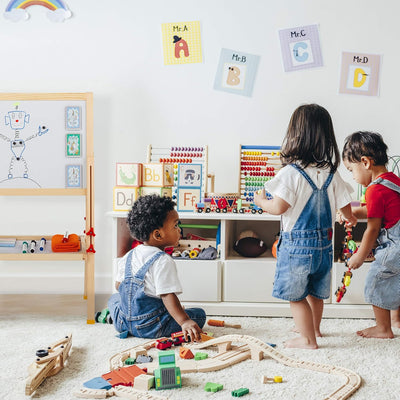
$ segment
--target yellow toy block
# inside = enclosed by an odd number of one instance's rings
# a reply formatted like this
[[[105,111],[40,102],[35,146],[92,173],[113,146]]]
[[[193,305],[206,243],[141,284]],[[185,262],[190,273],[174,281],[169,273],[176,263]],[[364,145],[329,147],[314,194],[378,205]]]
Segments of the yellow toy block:
[[[142,186],[159,187],[172,187],[174,183],[174,173],[173,164],[161,163],[143,163],[142,182]]]
[[[141,194],[140,188],[136,187],[121,187],[115,186],[113,194],[113,211],[130,211],[133,204]]]

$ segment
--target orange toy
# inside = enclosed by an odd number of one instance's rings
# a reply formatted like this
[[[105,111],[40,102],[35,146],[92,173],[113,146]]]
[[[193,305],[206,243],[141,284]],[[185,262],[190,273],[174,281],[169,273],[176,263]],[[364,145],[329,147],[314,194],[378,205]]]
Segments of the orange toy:
[[[80,239],[78,235],[74,234],[70,234],[67,239],[64,235],[58,234],[60,235],[56,235],[52,236],[51,245],[53,253],[54,252],[76,252],[80,250]]]
[[[241,327],[241,325],[239,324],[227,324],[223,321],[210,319],[207,323],[211,326],[226,327],[232,327],[230,328],[240,329]]]

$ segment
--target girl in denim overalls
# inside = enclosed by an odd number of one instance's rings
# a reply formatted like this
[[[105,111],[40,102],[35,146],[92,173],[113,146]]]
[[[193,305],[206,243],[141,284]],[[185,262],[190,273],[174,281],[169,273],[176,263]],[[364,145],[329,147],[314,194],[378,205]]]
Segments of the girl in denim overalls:
[[[206,319],[206,315],[203,309],[195,308],[183,309],[177,296],[182,291],[179,281],[174,260],[163,251],[165,247],[176,246],[180,238],[179,217],[174,208],[175,204],[170,198],[153,195],[140,197],[134,204],[128,216],[127,222],[132,235],[138,240],[145,242],[127,253],[121,261],[122,278],[117,279],[116,288],[120,291],[110,297],[108,307],[115,327],[118,332],[126,331],[135,336],[145,338],[156,338],[170,335],[175,332],[183,331],[185,339],[200,340],[200,334]]]
[[[378,246],[375,250],[375,261],[371,264],[366,280],[364,293],[366,301],[372,304],[376,322],[375,326],[356,332],[360,336],[370,338],[393,338],[390,313],[392,309],[394,326],[398,326],[400,299],[400,178],[387,170],[386,166],[388,162],[387,147],[380,134],[369,132],[355,132],[347,138],[343,151],[343,160],[347,169],[351,171],[356,182],[367,187],[366,194],[366,207],[358,207],[354,209],[354,213],[357,218],[367,218],[367,227],[358,250],[348,261],[348,266],[353,269],[359,268],[378,240]]]
[[[300,336],[285,342],[285,346],[312,349],[318,348],[316,337],[321,336],[320,326],[323,310],[323,300],[330,296],[331,269],[333,260],[332,239],[332,228],[337,208],[349,223],[357,222],[351,211],[351,190],[336,171],[340,161],[331,118],[326,109],[315,104],[301,106],[295,110],[291,118],[281,151],[281,159],[284,166],[272,180],[266,183],[262,192],[255,196],[255,203],[271,214],[282,215],[280,237],[277,248],[277,263],[273,291],[273,296],[290,302],[291,309],[295,324]],[[273,195],[273,199],[267,199],[265,189]]]

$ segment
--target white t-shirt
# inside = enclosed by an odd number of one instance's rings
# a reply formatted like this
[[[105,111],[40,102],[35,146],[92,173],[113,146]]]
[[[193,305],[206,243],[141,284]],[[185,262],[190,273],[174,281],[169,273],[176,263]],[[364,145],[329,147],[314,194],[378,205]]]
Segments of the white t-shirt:
[[[150,267],[145,277],[144,284],[144,291],[146,295],[153,297],[159,297],[163,294],[175,293],[177,296],[183,291],[179,280],[175,263],[171,256],[163,252],[163,253]],[[155,254],[161,250],[156,247],[143,245],[140,245],[134,248],[131,261],[132,273],[133,277],[143,265]],[[121,282],[125,279],[125,266],[129,252],[122,257],[118,259],[117,268],[116,281]]]
[[[280,197],[292,206],[282,215],[282,230],[286,232],[292,230],[294,226],[310,197],[312,192],[311,186],[298,170],[289,165],[281,169],[273,179],[265,183],[265,189],[274,196]],[[338,171],[336,171],[327,190],[330,203],[332,219],[332,226],[334,224],[337,210],[345,206],[351,202],[351,193],[354,191],[351,185],[343,181]],[[329,176],[329,169],[324,169],[308,166],[304,170],[318,188],[321,188]]]

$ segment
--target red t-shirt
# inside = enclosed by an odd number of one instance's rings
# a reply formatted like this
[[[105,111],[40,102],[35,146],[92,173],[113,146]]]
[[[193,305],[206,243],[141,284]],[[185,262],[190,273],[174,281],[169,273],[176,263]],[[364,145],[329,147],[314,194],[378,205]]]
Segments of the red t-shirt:
[[[368,187],[365,194],[367,213],[367,218],[382,218],[383,226],[387,229],[395,225],[400,219],[400,194],[392,190],[381,184],[375,184]],[[388,172],[383,174],[379,175],[380,178],[388,180],[400,186],[400,178],[391,172]]]

